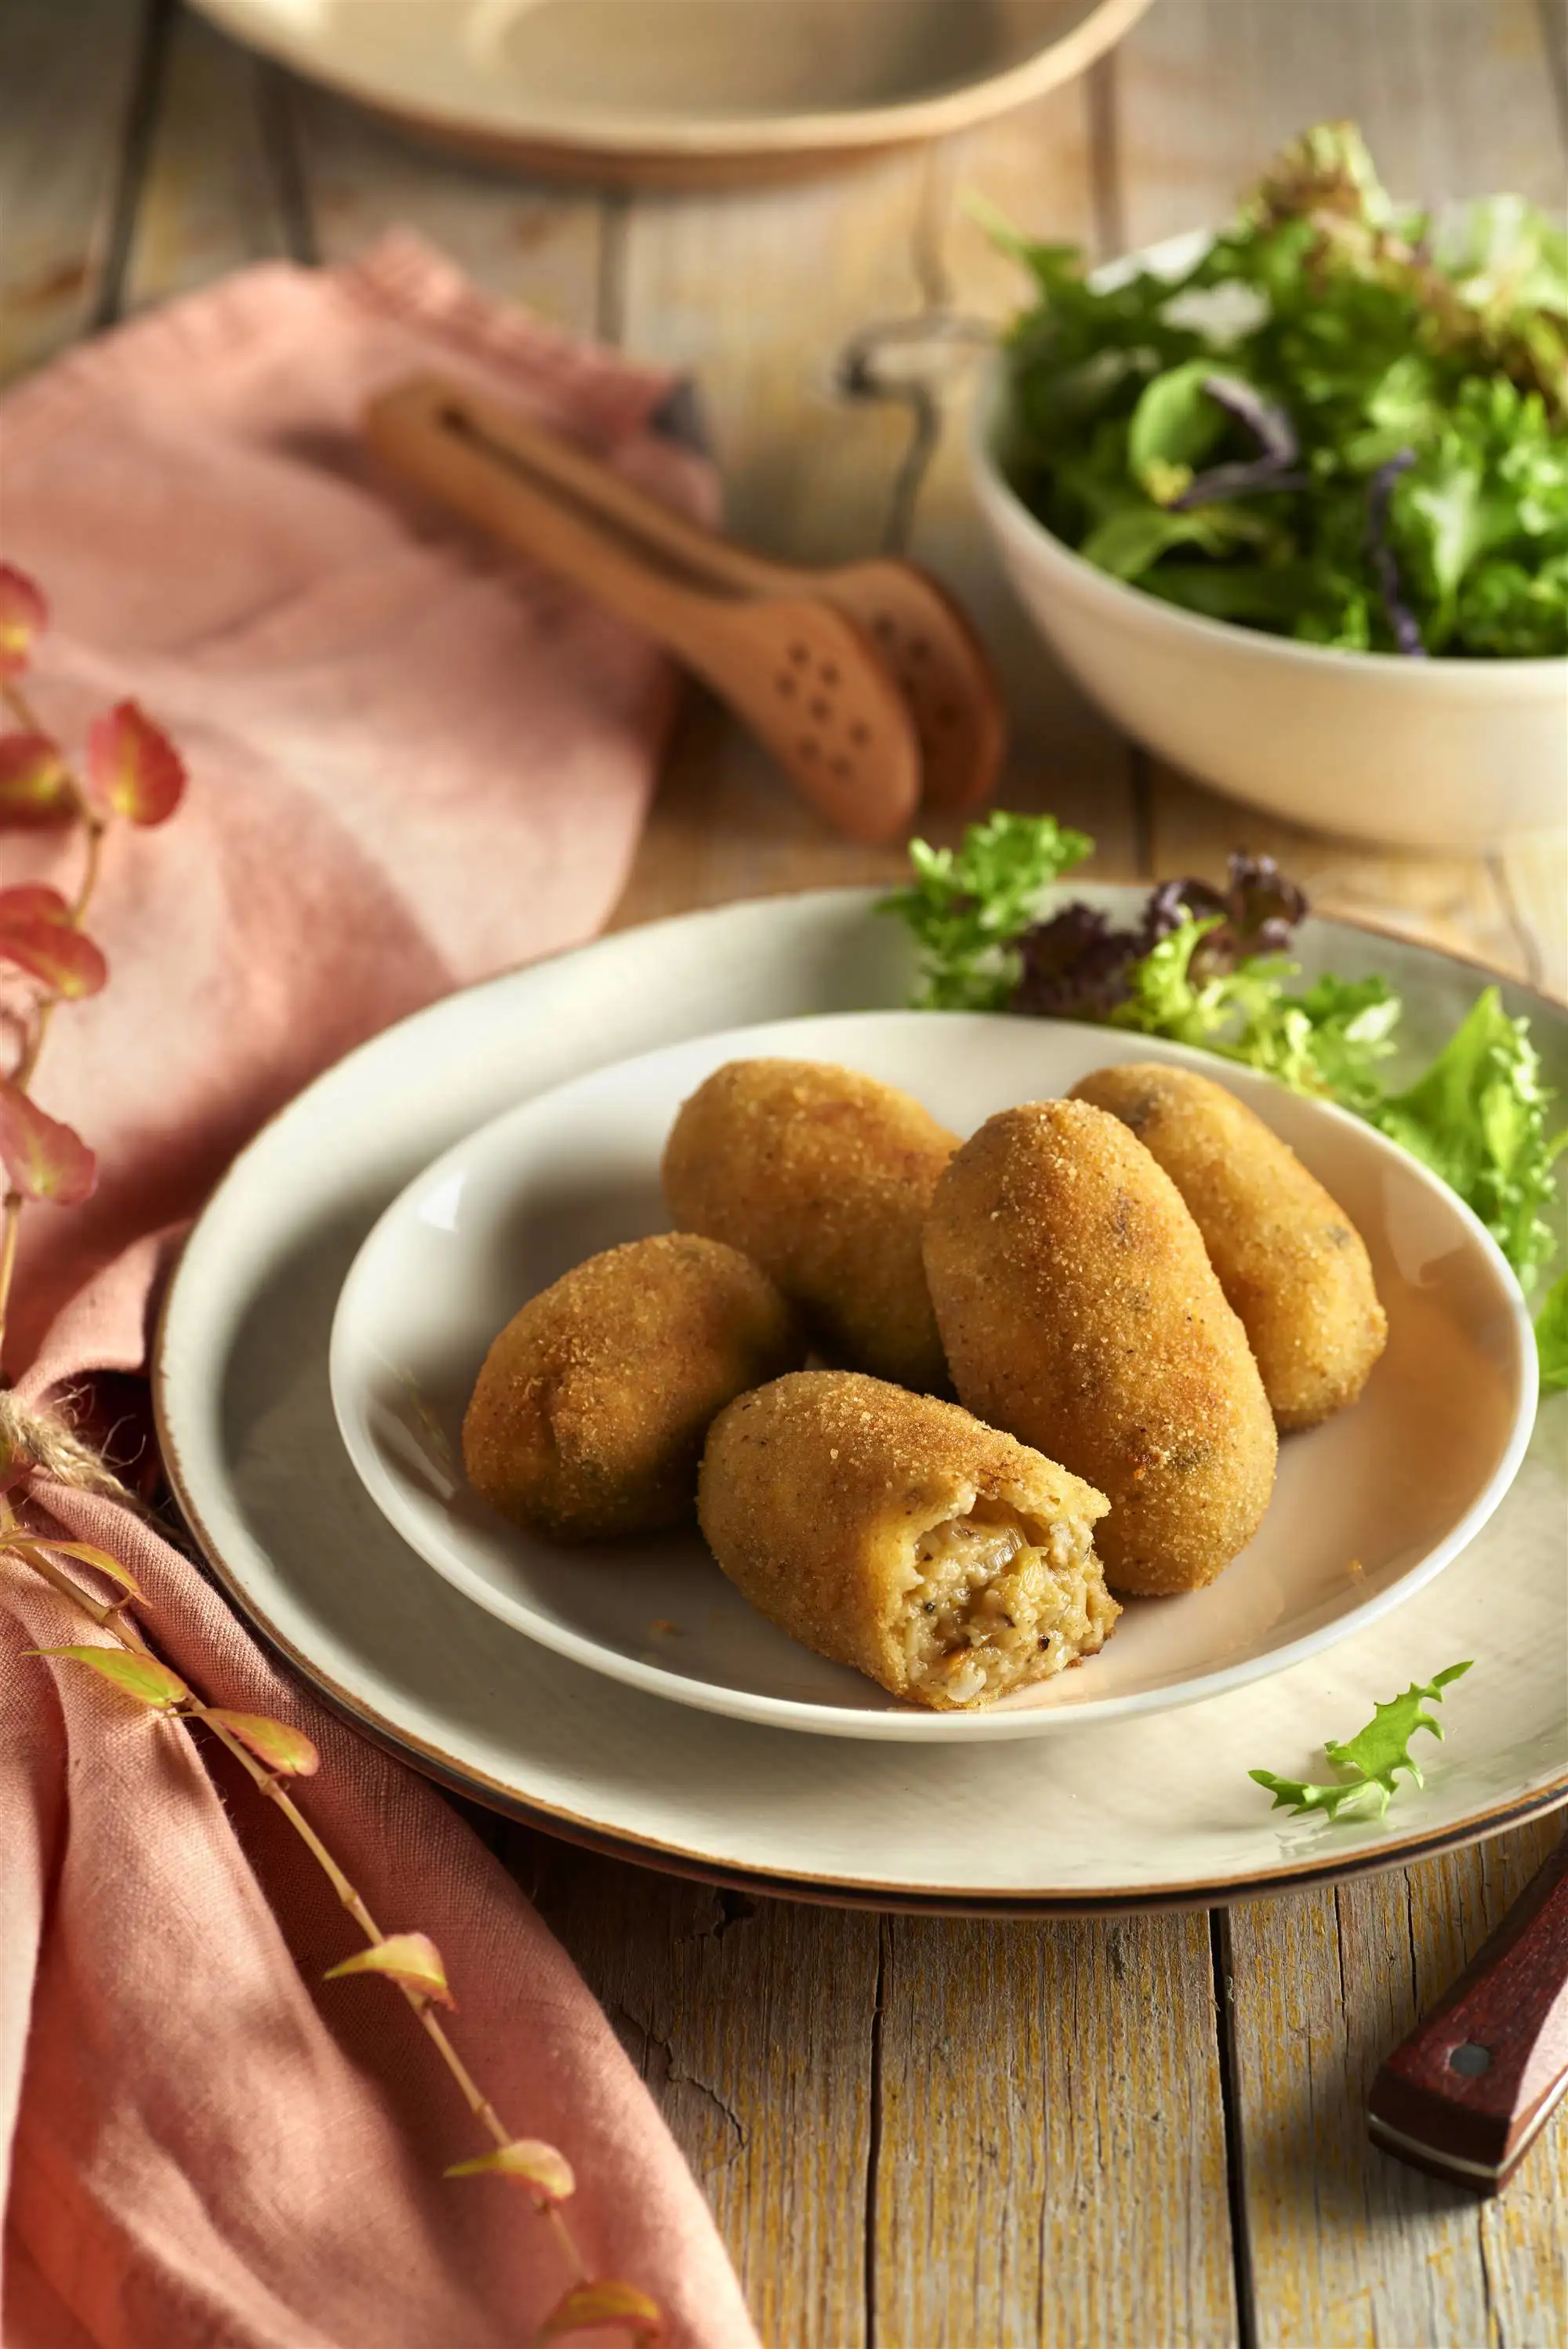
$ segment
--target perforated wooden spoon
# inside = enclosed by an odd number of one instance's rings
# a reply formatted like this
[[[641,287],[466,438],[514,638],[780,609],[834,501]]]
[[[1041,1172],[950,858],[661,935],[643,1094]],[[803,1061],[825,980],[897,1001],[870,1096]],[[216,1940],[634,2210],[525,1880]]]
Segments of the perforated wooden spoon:
[[[989,661],[965,616],[935,581],[912,563],[879,558],[817,569],[778,563],[705,530],[652,499],[575,445],[461,385],[428,378],[389,395],[464,420],[470,432],[516,460],[531,475],[676,572],[688,586],[755,602],[807,597],[828,603],[869,635],[900,687],[918,739],[924,800],[935,809],[964,809],[985,799],[995,781],[1006,740],[1002,700]]]
[[[876,843],[897,837],[913,813],[919,794],[919,745],[910,712],[870,636],[841,610],[808,595],[741,596],[708,586],[535,472],[491,430],[490,406],[438,381],[425,379],[403,385],[370,402],[363,419],[366,439],[384,461],[490,534],[573,580],[601,603],[665,646],[728,702],[784,767],[803,796],[851,838]]]

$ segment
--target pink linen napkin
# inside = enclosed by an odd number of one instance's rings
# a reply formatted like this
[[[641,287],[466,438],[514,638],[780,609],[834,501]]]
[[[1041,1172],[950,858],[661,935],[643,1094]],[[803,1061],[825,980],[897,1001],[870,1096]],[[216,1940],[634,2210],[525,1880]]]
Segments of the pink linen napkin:
[[[581,435],[663,496],[707,511],[708,472],[649,429],[668,378],[576,345],[480,296],[430,252],[401,236],[346,272],[261,266],[79,350],[3,404],[5,552],[50,595],[56,617],[29,684],[46,723],[74,749],[95,709],[132,695],[174,736],[191,772],[186,805],[159,832],[115,831],[91,926],[111,963],[108,989],[56,1019],[36,1092],[98,1151],[102,1185],[86,1208],[29,1208],[6,1361],[31,1403],[145,1363],[148,1304],[181,1225],[256,1123],[353,1042],[454,985],[583,938],[610,911],[634,844],[672,694],[651,652],[566,588],[484,547],[374,478],[353,433],[364,395],[410,369],[446,367]],[[8,2187],[0,2323],[11,2349],[482,2349],[524,2341],[570,2281],[548,2231],[508,2180],[442,2181],[439,2169],[483,2144],[398,1993],[378,1982],[320,1982],[358,1938],[302,1848],[209,1744],[152,1719],[77,1667],[27,1659],[22,1650],[98,1636],[17,1564],[0,1562],[0,2194]],[[275,1669],[187,1561],[127,1510],[52,1487],[54,1522],[115,1552],[141,1580],[153,1643],[210,1701],[298,1722],[324,1755],[302,1799],[386,1930],[421,1928],[442,1948],[459,2003],[453,2035],[511,2129],[558,2144],[578,2174],[571,2220],[593,2270],[641,2285],[691,2349],[739,2349],[756,2340],[703,2200],[593,1999],[518,1889],[436,1793],[320,1711]],[[67,878],[68,853],[36,837],[5,838],[6,878]]]

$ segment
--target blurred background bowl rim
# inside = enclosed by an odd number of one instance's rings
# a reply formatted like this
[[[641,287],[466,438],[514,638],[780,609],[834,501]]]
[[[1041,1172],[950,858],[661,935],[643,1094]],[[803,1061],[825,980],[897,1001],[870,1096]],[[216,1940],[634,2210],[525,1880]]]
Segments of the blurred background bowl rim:
[[[1016,62],[937,91],[885,104],[788,114],[743,114],[706,117],[562,109],[554,115],[475,110],[425,96],[418,102],[376,88],[319,52],[322,44],[269,0],[191,0],[191,5],[223,33],[309,78],[407,127],[440,134],[470,134],[538,153],[547,149],[601,156],[607,165],[658,155],[697,164],[765,148],[779,158],[842,154],[933,140],[978,124],[1078,78],[1124,37],[1154,0],[1076,0],[1077,12],[1066,27]]]

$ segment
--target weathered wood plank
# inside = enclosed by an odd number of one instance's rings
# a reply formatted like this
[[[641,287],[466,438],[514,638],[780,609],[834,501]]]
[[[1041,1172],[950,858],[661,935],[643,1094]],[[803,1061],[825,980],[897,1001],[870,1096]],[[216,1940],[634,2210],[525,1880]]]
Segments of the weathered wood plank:
[[[905,316],[919,304],[918,249],[928,160],[898,156],[852,174],[792,188],[634,200],[617,215],[599,330],[695,378],[725,487],[727,528],[774,556],[816,564],[878,549],[907,438],[903,416],[882,408],[847,408],[834,389],[835,363],[847,338],[873,317]],[[667,759],[647,832],[615,917],[616,925],[727,897],[893,875],[900,853],[850,849],[794,799],[776,770],[720,709],[695,697]]]
[[[877,1918],[717,1892],[591,1857],[514,1829],[509,1858],[603,2004],[710,2200],[765,2342],[791,2349],[861,2349],[864,2342],[863,2215],[871,2119],[872,2054],[879,1947]]]
[[[1224,2344],[1236,2338],[1226,2206],[1225,2160],[1207,1923],[1202,1915],[1035,1924],[889,1919],[882,2003],[882,2114],[874,2215],[876,2339],[894,2349],[1019,2349],[1037,2344]]]
[[[1132,246],[1218,221],[1277,146],[1313,121],[1347,115],[1360,121],[1387,184],[1414,201],[1484,192],[1506,185],[1557,209],[1563,200],[1562,154],[1535,0],[1168,0],[1143,17],[1114,57],[1127,236]]]
[[[1377,2067],[1478,1946],[1551,1847],[1562,1823],[1551,1819],[1418,1869],[1374,1877],[1340,1889],[1242,1907],[1232,1913],[1242,2160],[1256,2287],[1256,2338],[1264,2349],[1357,2349],[1369,2342],[1511,2349],[1560,2339],[1568,2315],[1568,2136],[1550,2130],[1529,2157],[1502,2202],[1484,2206],[1373,2149],[1365,2134],[1365,2097]]]
[[[0,258],[0,378],[34,367],[84,331],[98,310],[119,193],[124,147],[148,14],[141,0],[75,0],[68,10],[53,0],[9,0],[0,17],[0,221],[4,221],[4,249]]]
[[[267,67],[190,12],[181,11],[171,34],[128,259],[123,306],[131,310],[193,288],[249,262],[276,257],[288,251],[288,235],[259,103]]]
[[[285,79],[280,98],[280,132],[295,140],[304,193],[320,256],[329,262],[352,256],[391,227],[413,226],[487,289],[534,309],[552,324],[591,334],[596,326],[604,202],[597,196],[551,190],[418,144],[366,111],[317,88]]]

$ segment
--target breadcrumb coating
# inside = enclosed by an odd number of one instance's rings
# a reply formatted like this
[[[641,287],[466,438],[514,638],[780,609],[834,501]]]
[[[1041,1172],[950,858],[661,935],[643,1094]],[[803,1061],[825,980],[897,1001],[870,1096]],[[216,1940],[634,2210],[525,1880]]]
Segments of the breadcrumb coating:
[[[665,1197],[675,1222],[746,1250],[800,1307],[823,1352],[838,1361],[923,1392],[948,1392],[948,1378],[922,1261],[921,1228],[932,1192],[958,1141],[908,1094],[866,1076],[830,1064],[785,1059],[733,1061],[715,1072],[680,1109],[662,1165]]]
[[[951,1403],[850,1371],[811,1371],[786,1377],[736,1401],[714,1422],[705,1452],[699,1487],[699,1522],[723,1571],[768,1619],[820,1653],[862,1671],[892,1695],[938,1710],[961,1710],[1047,1679],[1100,1648],[1120,1611],[1108,1592],[1092,1539],[1107,1502],[1083,1481]]]
[[[739,1251],[710,1238],[677,1232],[632,1242],[590,1258],[529,1301],[492,1342],[462,1424],[463,1457],[471,1484],[501,1515],[561,1539],[573,1541],[665,1529],[691,1520],[700,1454],[711,1419],[736,1395],[800,1364],[806,1340],[798,1318],[769,1278]]]
[[[1170,1175],[1196,1223],[1225,1296],[1243,1322],[1279,1429],[1311,1427],[1356,1401],[1384,1349],[1387,1327],[1365,1246],[1348,1217],[1284,1143],[1233,1094],[1202,1073],[1167,1065],[1139,1063],[1099,1070],[1074,1088],[1074,1095],[1119,1117]]]
[[[1098,1539],[1109,1582],[1118,1590],[1162,1596],[1209,1583],[1253,1536],[1268,1505],[1277,1457],[1274,1424],[1243,1327],[1223,1295],[1192,1218],[1170,1178],[1119,1121],[1081,1101],[1026,1103],[991,1118],[955,1156],[938,1185],[925,1227],[925,1264],[938,1320],[959,1398],[978,1416],[1062,1462],[1108,1495],[1111,1512]]]

